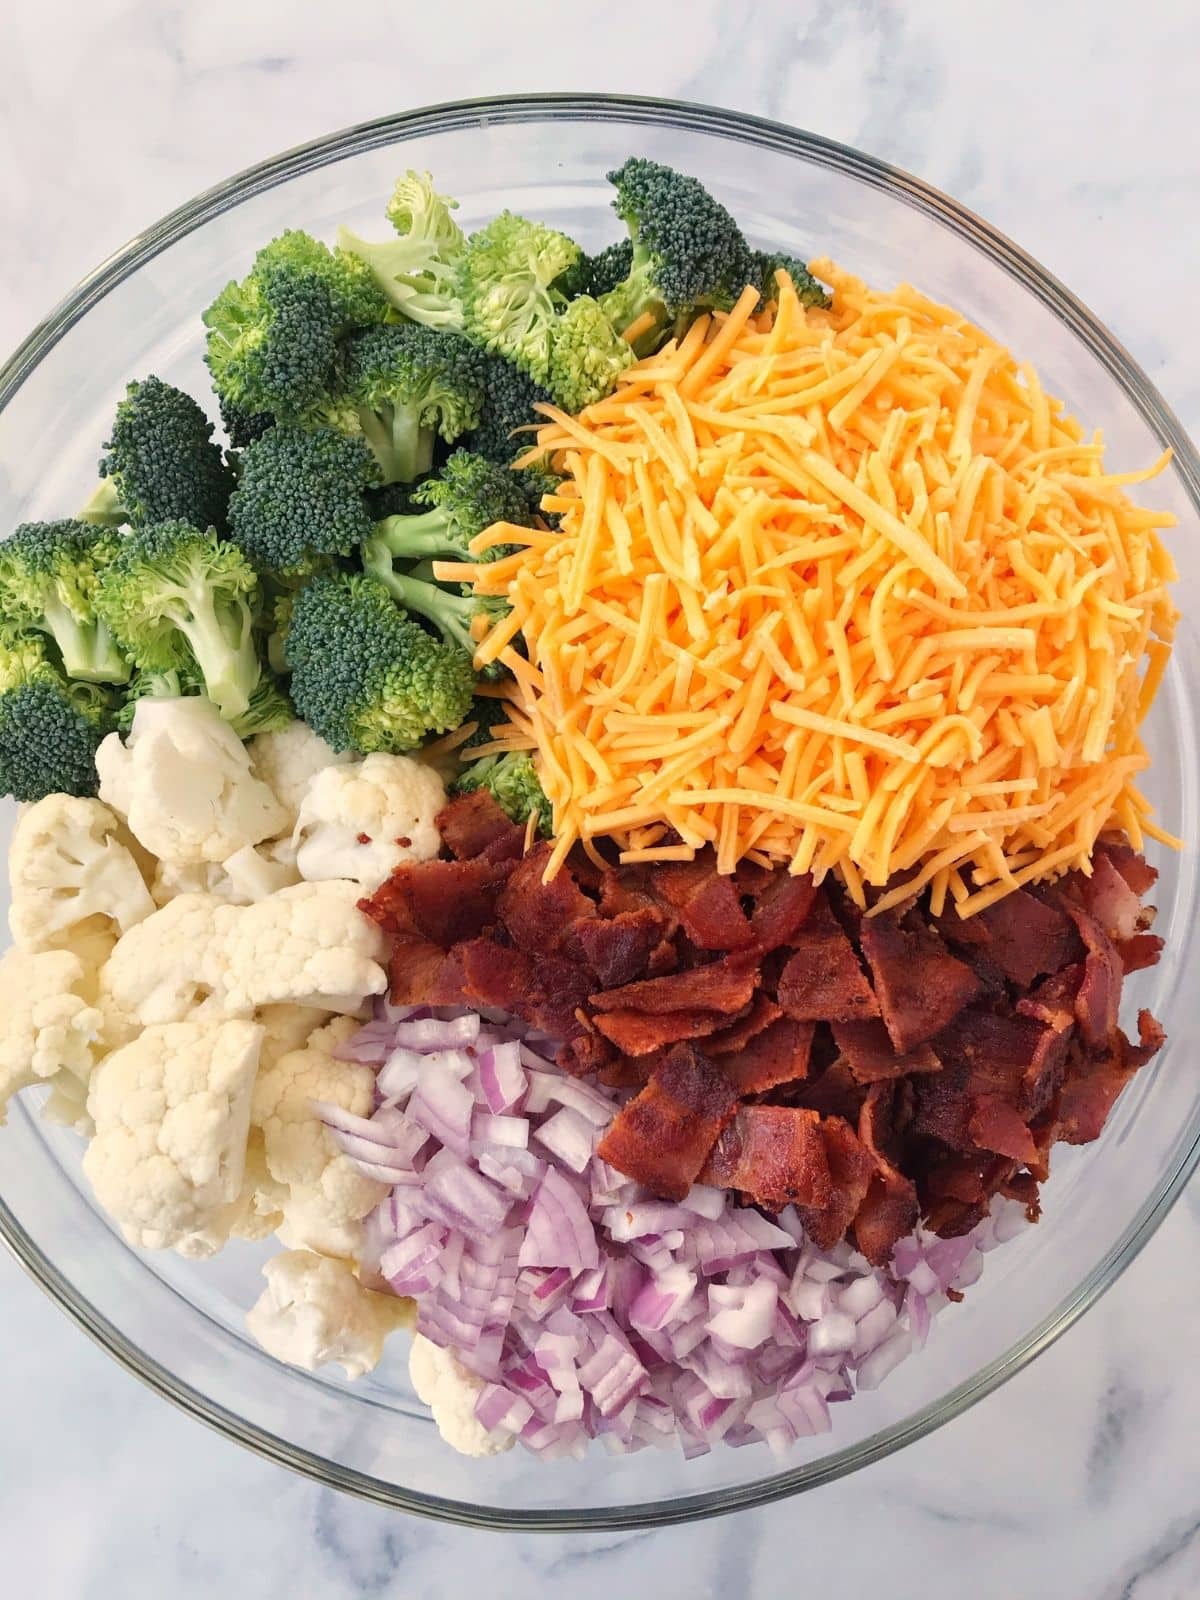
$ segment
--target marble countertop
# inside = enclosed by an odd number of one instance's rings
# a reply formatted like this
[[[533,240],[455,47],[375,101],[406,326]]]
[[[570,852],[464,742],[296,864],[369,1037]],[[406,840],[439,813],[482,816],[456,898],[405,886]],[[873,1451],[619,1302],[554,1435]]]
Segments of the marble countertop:
[[[42,0],[6,15],[0,79],[0,348],[9,349],[76,278],[141,226],[236,169],[326,131],[413,104],[520,89],[631,91],[714,102],[793,122],[866,149],[945,188],[1021,242],[1083,297],[1141,361],[1194,434],[1200,434],[1200,338],[1194,284],[1200,249],[1200,172],[1195,107],[1200,41],[1191,0],[1067,0],[967,7],[952,0],[692,0],[685,21],[628,0],[576,7],[522,0],[519,51],[509,9],[461,0],[453,28],[406,5],[227,0]],[[798,1588],[835,1597],[1055,1596],[1057,1600],[1186,1600],[1200,1592],[1199,1388],[1192,1354],[1200,1343],[1200,1192],[1194,1184],[1134,1266],[1077,1329],[1006,1388],[939,1433],[851,1480],[768,1510],[661,1533],[503,1537],[416,1521],[341,1497],[253,1457],[173,1411],[95,1350],[5,1257],[0,1259],[0,1537],[6,1593],[105,1600],[385,1596],[541,1593],[766,1599]]]

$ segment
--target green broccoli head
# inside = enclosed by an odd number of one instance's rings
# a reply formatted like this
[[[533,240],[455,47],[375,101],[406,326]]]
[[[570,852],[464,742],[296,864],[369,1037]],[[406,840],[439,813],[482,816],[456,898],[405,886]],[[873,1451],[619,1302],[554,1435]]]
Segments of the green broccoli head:
[[[377,523],[371,539],[382,542],[392,559],[422,560],[433,557],[472,559],[468,546],[473,537],[495,523],[506,522],[529,526],[530,514],[522,475],[465,450],[454,451],[438,476],[427,479],[412,492],[412,500],[419,509],[409,513],[391,515]],[[480,555],[479,560],[494,560],[509,547],[496,546]]]
[[[363,440],[326,428],[308,430],[280,425],[246,447],[242,455],[240,478],[229,504],[229,521],[233,537],[260,571],[297,576],[313,570],[313,563],[325,557],[350,554],[370,533],[373,523],[364,494],[379,477],[375,458]]]
[[[553,287],[579,261],[579,245],[553,228],[505,212],[469,239],[459,265],[465,331],[476,343],[515,362],[537,384],[547,383],[556,319],[565,297]]]
[[[587,292],[597,299],[613,290],[629,276],[633,263],[633,241],[627,237],[606,247],[588,259],[588,269],[587,280],[580,292]]]
[[[532,757],[528,752],[518,751],[466,760],[460,774],[450,787],[453,794],[467,794],[481,790],[489,792],[512,821],[524,824],[535,811],[539,820],[539,831],[543,837],[550,837],[552,830],[552,808],[545,794]]]
[[[154,524],[127,537],[102,573],[96,596],[97,610],[138,667],[150,671],[197,670],[209,697],[230,722],[246,713],[262,671],[255,647],[253,620],[259,597],[258,576],[238,546],[180,520]]]
[[[542,420],[534,410],[535,404],[553,401],[549,390],[533,381],[524,371],[503,356],[487,354],[483,368],[484,398],[480,423],[461,439],[464,447],[504,466],[529,449],[533,441],[532,429]]]
[[[193,665],[176,669],[139,671],[127,687],[124,699],[116,713],[115,724],[119,732],[127,733],[131,727],[138,703],[147,698],[174,699],[204,694],[203,679]],[[231,725],[240,738],[248,739],[259,733],[280,730],[296,719],[287,696],[269,674],[264,673],[252,694],[246,712],[233,719]]]
[[[813,308],[828,308],[832,301],[826,289],[808,270],[807,266],[796,258],[780,252],[754,251],[752,255],[754,267],[754,275],[751,281],[758,284],[764,303],[777,298],[776,272],[782,270],[791,278],[801,304]]]
[[[0,547],[0,615],[14,627],[40,630],[53,638],[68,676],[81,681],[119,683],[128,680],[130,667],[103,618],[97,615],[96,600],[100,574],[121,547],[120,537],[101,526],[73,520],[21,524]]]
[[[430,174],[409,170],[398,179],[385,211],[398,236],[379,242],[366,241],[344,226],[338,230],[338,246],[361,261],[388,302],[407,319],[427,326],[454,330],[462,327],[462,308],[455,275],[464,244],[463,234],[450,214],[458,202],[435,193]]]
[[[509,611],[508,603],[501,597],[476,596],[464,586],[443,586],[434,579],[431,563],[419,563],[407,572],[399,572],[393,567],[391,554],[384,539],[374,536],[363,545],[363,568],[405,609],[425,618],[439,630],[447,644],[461,651],[470,663],[473,657],[478,637]],[[504,676],[504,669],[497,663],[491,663],[482,675],[490,680]]]
[[[218,395],[219,410],[223,427],[231,445],[236,449],[242,449],[267,432],[274,424],[275,418],[268,412],[249,413]]]
[[[728,309],[746,285],[759,279],[747,242],[730,213],[696,179],[644,158],[633,158],[607,176],[617,189],[613,207],[629,229],[632,245],[631,265],[627,276],[601,297],[603,307],[618,330],[623,331],[648,312],[654,324],[635,341],[635,352],[640,355],[656,349],[668,332],[707,308]]]
[[[125,520],[136,528],[159,520],[182,519],[204,526],[223,527],[234,479],[219,445],[213,442],[213,426],[192,396],[153,376],[128,384],[125,397],[119,404],[99,467],[101,478],[112,483]]]
[[[566,411],[576,413],[609,393],[620,375],[635,360],[632,348],[615,330],[598,301],[587,295],[581,295],[570,302],[559,318],[555,328],[547,380],[556,401]]]
[[[479,424],[485,399],[484,355],[460,335],[410,323],[370,329],[350,340],[345,353],[345,395],[356,410],[356,424],[375,454],[383,482],[411,481],[432,467],[435,435],[450,443]]]
[[[472,701],[471,656],[436,639],[398,608],[380,583],[359,573],[316,578],[296,595],[286,645],[293,701],[300,716],[336,750],[400,752],[414,748],[429,736],[449,731],[463,722]]]
[[[114,726],[114,692],[94,684],[69,682],[52,660],[41,637],[23,637],[6,630],[0,642],[0,791],[22,802],[35,802],[54,792],[86,797],[96,795],[98,784],[94,757],[99,743]]]

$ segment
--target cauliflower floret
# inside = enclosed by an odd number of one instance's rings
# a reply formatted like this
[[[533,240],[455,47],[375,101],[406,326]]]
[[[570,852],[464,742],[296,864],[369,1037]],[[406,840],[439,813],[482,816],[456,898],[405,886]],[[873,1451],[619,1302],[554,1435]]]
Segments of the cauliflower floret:
[[[72,947],[74,931],[83,923],[106,925],[113,934],[125,932],[151,914],[155,907],[135,860],[116,836],[119,825],[116,815],[99,801],[55,793],[22,810],[14,832],[9,859],[12,901],[8,919],[14,942],[30,951]]]
[[[107,999],[105,1008],[116,1020],[122,1013],[145,1024],[180,1022],[221,985],[225,957],[218,935],[218,913],[232,911],[210,895],[182,894],[122,936],[100,973],[101,992]]]
[[[147,1027],[137,1038],[105,1059],[93,1073],[87,1107],[97,1129],[82,1161],[100,1204],[121,1224],[130,1243],[147,1248],[176,1248],[186,1254],[211,1254],[227,1237],[242,1193],[253,1081],[258,1063],[263,1030],[250,1021],[177,1022]]]
[[[363,1289],[347,1262],[323,1258],[305,1250],[290,1250],[269,1260],[262,1271],[268,1286],[246,1318],[248,1328],[261,1347],[276,1359],[309,1371],[331,1362],[340,1364],[350,1379],[357,1379],[378,1365],[386,1336],[397,1328],[412,1326],[413,1302]]]
[[[358,1030],[354,1019],[339,1016],[312,1034],[302,1048],[287,1052],[262,1068],[255,1084],[251,1117],[253,1125],[262,1130],[267,1167],[272,1180],[287,1187],[282,1209],[290,1243],[300,1241],[330,1255],[347,1253],[340,1245],[355,1238],[336,1231],[351,1228],[384,1198],[388,1186],[361,1173],[348,1156],[340,1152],[313,1107],[313,1102],[331,1103],[355,1115],[369,1116],[374,1104],[374,1071],[368,1066],[336,1059],[333,1052]]]
[[[301,880],[291,848],[277,850],[269,844],[243,847],[223,862],[196,862],[162,861],[157,863],[151,884],[154,903],[161,908],[182,893],[208,894],[228,904],[251,904]]]
[[[414,1334],[409,1361],[410,1378],[418,1398],[430,1407],[435,1422],[444,1440],[462,1454],[477,1457],[499,1454],[511,1447],[515,1436],[489,1433],[475,1417],[475,1407],[486,1381],[465,1367],[450,1350],[441,1348],[420,1334]]]
[[[367,893],[373,892],[402,862],[427,860],[437,856],[441,840],[434,820],[445,803],[445,789],[437,772],[408,757],[375,752],[349,765],[325,768],[313,777],[304,796],[293,835],[300,874],[305,880],[352,879]]]
[[[86,1084],[93,1066],[93,1044],[102,1021],[100,1011],[86,1003],[78,991],[84,978],[84,966],[76,956],[66,951],[31,952],[11,947],[0,960],[0,1015],[4,1016],[0,1039],[0,1125],[5,1119],[8,1100],[17,1092],[38,1082]]]
[[[350,752],[336,752],[303,722],[295,721],[279,731],[261,734],[250,741],[248,748],[254,774],[270,788],[280,805],[287,813],[289,830],[295,821],[311,779],[323,769],[344,765],[353,759]]]
[[[182,862],[222,862],[242,848],[270,837],[287,826],[288,816],[266,784],[254,776],[245,746],[206,698],[193,696],[179,699],[148,697],[138,703],[126,743],[114,732],[101,743],[96,756],[101,799],[124,817],[136,839],[158,859]]]
[[[260,1059],[260,1072],[273,1066],[281,1056],[304,1047],[312,1035],[330,1021],[329,1012],[318,1008],[287,1003],[259,1007],[254,1014],[254,1020],[265,1030]]]
[[[245,1014],[262,1005],[290,1002],[342,1013],[356,1011],[366,997],[382,993],[388,984],[383,966],[384,940],[379,928],[356,907],[360,891],[354,883],[332,881],[289,887],[250,907],[221,907],[216,921],[224,955],[222,1007],[230,1014]]]

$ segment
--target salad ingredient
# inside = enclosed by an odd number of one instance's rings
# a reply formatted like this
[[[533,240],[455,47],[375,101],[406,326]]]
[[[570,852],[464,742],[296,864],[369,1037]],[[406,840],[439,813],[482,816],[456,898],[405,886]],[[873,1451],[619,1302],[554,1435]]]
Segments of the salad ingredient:
[[[154,376],[128,383],[125,396],[118,406],[100,465],[101,486],[82,516],[112,526],[127,522],[136,528],[164,521],[180,520],[201,528],[223,528],[235,475],[212,437],[213,426],[193,397]]]
[[[110,532],[78,520],[21,523],[0,546],[0,610],[11,629],[38,630],[54,642],[67,678],[87,683],[123,683],[129,678],[130,667],[103,617],[97,614],[97,591],[101,573],[112,560],[119,547]]]
[[[378,479],[374,459],[361,437],[344,435],[330,427],[302,428],[280,425],[267,431],[243,451],[238,486],[230,500],[229,519],[233,537],[257,568],[270,571],[274,580],[302,579],[335,555],[349,556],[371,531],[372,521],[363,494]]]
[[[304,1250],[289,1250],[270,1259],[262,1270],[268,1286],[247,1316],[247,1327],[262,1348],[277,1359],[310,1372],[327,1363],[337,1362],[351,1379],[361,1378],[378,1364],[387,1334],[411,1321],[408,1302],[363,1289],[347,1262],[328,1259]]]
[[[535,405],[552,399],[548,390],[536,383],[514,363],[499,355],[485,354],[484,378],[485,396],[481,420],[478,426],[463,437],[461,444],[472,453],[479,454],[498,464],[508,466],[528,449],[536,420]],[[531,507],[536,510],[537,500],[531,500]]]
[[[534,747],[555,816],[556,870],[575,840],[615,833],[629,860],[671,858],[714,844],[722,873],[748,856],[824,876],[835,870],[860,906],[867,886],[894,885],[870,908],[873,916],[909,895],[908,872],[967,916],[1022,886],[1081,868],[1102,829],[1118,822],[1136,845],[1157,831],[1133,782],[1148,760],[1136,732],[1166,660],[1175,615],[1165,589],[1174,569],[1155,533],[1172,519],[1134,507],[1122,489],[1150,474],[1106,474],[1100,447],[987,335],[909,289],[877,294],[826,262],[816,266],[837,292],[832,311],[806,309],[783,275],[774,316],[749,294],[621,378],[616,393],[575,419],[552,413],[536,444],[568,477],[551,502],[562,527],[557,535],[497,526],[476,543],[517,545],[522,553],[473,569],[476,594],[508,598],[513,611],[478,648],[477,663],[499,660],[515,673],[512,746]],[[517,626],[529,651],[526,664],[510,646]]]
[[[231,720],[246,713],[263,677],[253,634],[253,611],[258,598],[258,577],[236,546],[183,521],[159,522],[122,538],[101,574],[96,596],[96,609],[137,666],[148,671],[197,670],[207,695],[224,717]]]
[[[470,655],[435,639],[394,605],[385,586],[367,576],[345,574],[314,580],[297,595],[287,639],[287,657],[292,670],[291,691],[297,710],[307,723],[336,750],[404,752],[417,746],[431,733],[445,733],[462,723],[471,702],[473,683]]]
[[[582,295],[571,300],[559,316],[555,330],[546,381],[555,401],[568,411],[575,412],[597,401],[610,392],[620,374],[632,364],[634,357],[632,347],[613,327],[601,305],[590,296]]]
[[[488,1386],[487,1382],[464,1366],[451,1349],[442,1347],[419,1333],[414,1333],[409,1358],[409,1374],[417,1397],[429,1407],[442,1438],[461,1454],[474,1457],[484,1457],[501,1453],[514,1443],[513,1435],[489,1430],[477,1417],[476,1410]]]
[[[530,519],[522,478],[505,467],[466,450],[455,450],[439,474],[426,480],[413,491],[412,502],[423,509],[390,516],[377,523],[369,541],[391,560],[421,561],[436,557],[468,557],[469,541],[498,522],[528,523]]]
[[[562,296],[554,292],[555,283],[579,260],[579,246],[558,230],[505,211],[469,238],[458,264],[458,287],[462,299],[464,332],[475,343],[514,362],[537,384],[547,383]]]
[[[450,649],[460,652],[469,664],[479,635],[487,630],[507,609],[504,601],[476,596],[440,586],[429,564],[420,563],[406,572],[397,572],[381,543],[369,540],[363,551],[365,569],[404,609],[432,622]]]
[[[233,905],[248,905],[301,881],[289,841],[272,841],[260,847],[245,845],[221,863],[160,861],[156,864],[150,887],[155,905],[161,908],[179,895],[187,893],[209,895]]]
[[[220,989],[226,958],[217,936],[217,916],[223,902],[208,894],[181,893],[122,935],[100,972],[100,986],[118,1011],[144,1025],[181,1022]]]
[[[373,892],[402,862],[426,860],[438,854],[441,841],[434,821],[446,798],[441,778],[429,767],[408,757],[376,752],[353,764],[327,766],[312,778],[302,802],[295,829],[296,861],[301,877],[311,882],[332,878],[354,880],[366,894]]]
[[[9,926],[15,943],[28,950],[71,948],[81,924],[102,928],[118,937],[153,912],[154,904],[139,867],[119,835],[118,817],[98,800],[51,794],[26,809],[19,817],[9,852],[10,894]]]
[[[259,735],[248,746],[253,774],[270,789],[287,817],[287,832],[293,828],[311,780],[326,768],[347,764],[353,759],[350,753],[336,751],[302,721],[293,721],[286,728]]]
[[[22,1089],[41,1082],[60,1084],[72,1079],[86,1086],[93,1064],[92,1044],[102,1023],[101,1013],[84,999],[85,969],[81,959],[66,950],[31,951],[11,946],[0,959],[0,1001],[6,1022],[0,1045],[0,1124],[4,1122],[9,1099]]]
[[[171,863],[223,862],[243,847],[271,837],[285,828],[289,817],[266,784],[254,776],[247,748],[205,697],[174,699],[149,698],[139,701],[127,739],[111,733],[95,753],[102,801],[123,818],[137,841],[153,855]]]
[[[457,264],[465,243],[462,231],[450,214],[459,203],[434,191],[430,173],[409,170],[398,179],[385,211],[398,236],[378,243],[366,241],[344,226],[338,229],[338,246],[358,256],[370,269],[378,286],[393,307],[412,322],[432,327],[458,329],[462,323],[462,310],[456,286]]]
[[[81,796],[95,795],[97,784],[95,757],[98,746],[114,724],[113,698],[99,685],[70,682],[52,661],[40,636],[17,636],[0,632],[0,791],[22,802],[36,802],[53,793]]]
[[[386,989],[386,975],[380,963],[384,953],[378,931],[358,908],[358,886],[349,882],[331,881],[290,886],[251,906],[222,908],[217,917],[224,956],[221,1004],[226,1011],[235,1014],[261,1006],[291,1003],[337,1012],[356,1012],[364,1000]]]
[[[454,794],[468,794],[481,791],[491,794],[505,814],[514,822],[523,823],[533,816],[543,837],[548,836],[550,827],[550,807],[532,759],[527,752],[515,751],[469,760],[453,786]]]
[[[121,1223],[129,1242],[144,1248],[174,1248],[185,1254],[211,1254],[213,1237],[232,1216],[242,1185],[252,1090],[263,1030],[245,1020],[155,1024],[101,1062],[90,1081],[87,1107],[97,1129],[84,1154],[83,1166],[101,1204]]]

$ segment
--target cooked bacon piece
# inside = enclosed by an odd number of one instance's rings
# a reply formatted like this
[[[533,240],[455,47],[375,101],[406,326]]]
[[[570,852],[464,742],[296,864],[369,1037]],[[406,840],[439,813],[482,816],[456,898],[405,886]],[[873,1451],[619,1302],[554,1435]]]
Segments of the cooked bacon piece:
[[[939,1033],[981,992],[981,982],[971,968],[949,953],[932,929],[918,925],[911,917],[903,926],[893,915],[887,913],[862,920],[862,950],[871,972],[880,1012],[896,1050],[907,1053]]]
[[[473,1003],[499,1008],[526,1019],[528,999],[533,986],[535,966],[529,955],[485,938],[479,938],[461,945],[457,952],[464,971],[465,992]]]
[[[1024,1164],[1037,1160],[1037,1149],[1024,1118],[1013,1105],[997,1094],[975,1097],[968,1125],[971,1142],[977,1147],[990,1150]]]
[[[633,1011],[650,1014],[700,1009],[718,1012],[728,1017],[751,1003],[760,975],[757,952],[730,955],[687,971],[639,981],[590,995],[590,1003],[596,1011]]]
[[[1104,854],[1113,864],[1129,886],[1139,897],[1148,892],[1157,881],[1159,871],[1122,839],[1109,837],[1099,840],[1095,854]]]
[[[561,870],[548,884],[541,880],[552,849],[548,841],[539,841],[513,868],[495,902],[496,914],[516,946],[535,955],[548,955],[559,951],[567,937],[585,919],[597,917],[596,906],[577,886],[568,869]]]
[[[790,942],[806,920],[818,892],[810,874],[793,875],[780,871],[769,876],[766,883],[756,895],[756,902],[750,925],[756,942],[763,951],[768,952]]]
[[[828,1205],[832,1197],[832,1183],[818,1113],[790,1107],[757,1104],[739,1106],[735,1117],[719,1136],[699,1177],[699,1182],[738,1190],[769,1211],[778,1211],[792,1203],[820,1209]]]
[[[435,991],[442,991],[447,987],[442,971],[448,964],[455,965],[454,956],[449,956],[440,946],[417,935],[402,935],[395,938],[388,961],[389,997],[394,1004],[435,1003],[462,1003],[461,982],[450,999],[444,1000],[434,998]]]
[[[939,1071],[942,1065],[929,1043],[923,1043],[907,1054],[897,1054],[884,1024],[880,1019],[869,1018],[859,1022],[836,1022],[832,1024],[833,1039],[858,1081],[864,1084],[916,1074]]]
[[[1077,927],[1086,950],[1083,979],[1076,998],[1076,1018],[1085,1042],[1094,1049],[1104,1048],[1117,1026],[1123,971],[1120,958],[1112,942],[1097,919],[1073,900],[1063,897],[1064,908]]]
[[[664,1199],[683,1200],[700,1172],[716,1140],[736,1110],[736,1093],[721,1070],[689,1045],[679,1045],[656,1068],[645,1088],[617,1114],[598,1146],[598,1156]]]
[[[512,822],[487,790],[482,789],[453,799],[436,815],[435,822],[444,843],[454,857],[461,860],[477,857],[493,846],[507,844],[515,837],[517,844],[516,855],[520,854],[525,830]]]
[[[1016,1004],[1017,1013],[1043,1022],[1060,1031],[1074,1024],[1077,996],[1084,977],[1083,963],[1079,962],[1046,978]]]
[[[1154,966],[1158,961],[1165,942],[1160,936],[1149,933],[1137,933],[1129,939],[1115,942],[1115,947],[1125,975]]]
[[[601,878],[599,908],[602,916],[611,917],[623,912],[648,908],[662,910],[661,901],[651,890],[648,871],[635,866],[608,868]],[[670,933],[673,935],[678,919],[671,915]]]
[[[745,1015],[712,1035],[705,1047],[708,1054],[715,1056],[740,1051],[754,1038],[768,1028],[783,1015],[779,1006],[760,990],[755,995]]]
[[[920,1210],[915,1183],[889,1163],[879,1162],[871,1176],[866,1193],[853,1221],[854,1240],[858,1249],[874,1266],[883,1267],[889,1263],[896,1244],[913,1230],[918,1220]]]
[[[647,1014],[631,1011],[617,1011],[594,1015],[592,1020],[596,1028],[621,1051],[630,1056],[643,1056],[671,1044],[709,1036],[727,1020],[722,1013],[699,1009],[657,1014]]]
[[[446,949],[460,941],[474,938],[495,921],[495,902],[500,889],[512,869],[512,862],[491,862],[479,858],[459,861],[434,860],[403,865],[367,899],[359,902],[360,908],[388,933],[417,933]]]
[[[620,1060],[610,1043],[597,1033],[581,1027],[581,1031],[574,1034],[559,1047],[555,1055],[556,1064],[570,1075],[580,1077],[596,1074],[603,1076],[615,1059]],[[639,1077],[633,1081],[642,1082],[645,1078]]]
[[[824,893],[816,894],[803,924],[790,938],[793,951],[780,975],[777,992],[778,1002],[787,1014],[801,1021],[848,1021],[880,1014],[878,1004],[849,939],[834,916]]]
[[[856,1124],[867,1090],[856,1079],[847,1061],[839,1056],[817,1076],[804,1083],[797,1097],[797,1103],[820,1112],[822,1116],[841,1117]]]
[[[634,1058],[614,1052],[611,1059],[599,1069],[598,1076],[600,1082],[608,1087],[617,1088],[640,1087],[647,1082],[652,1072],[663,1057],[664,1052],[654,1052],[646,1056]]]
[[[1161,1047],[1165,1037],[1161,1027],[1148,1011],[1142,1010],[1138,1016],[1140,1045],[1134,1047],[1119,1028],[1115,1031],[1107,1049],[1102,1053],[1085,1056],[1080,1052],[1073,1052],[1059,1101],[1059,1137],[1071,1144],[1088,1143],[1099,1137],[1114,1103],[1128,1081]]]
[[[746,947],[753,943],[753,935],[732,878],[717,874],[715,859],[711,851],[705,851],[692,862],[664,864],[653,875],[651,892],[662,902],[674,909],[688,938],[699,950],[732,950]]]
[[[1084,907],[1113,941],[1129,940],[1147,925],[1151,915],[1106,851],[1100,850],[1093,856],[1091,876],[1086,876],[1081,872],[1071,873],[1065,890]]]
[[[1056,907],[1024,891],[1015,891],[993,905],[984,909],[967,922],[980,922],[989,937],[984,950],[1005,978],[1021,987],[1028,987],[1039,975],[1055,972],[1079,957],[1081,950],[1078,937],[1069,919]],[[943,923],[950,923],[961,920],[950,916]]]
[[[742,1098],[762,1093],[783,1084],[806,1078],[815,1024],[797,1022],[789,1018],[779,1018],[733,1053],[720,1054],[715,1050],[716,1035],[706,1041],[705,1048],[722,1067]]]
[[[830,1198],[821,1206],[799,1205],[798,1210],[801,1221],[809,1237],[818,1248],[829,1249],[842,1239],[859,1211],[866,1196],[875,1170],[875,1163],[869,1152],[864,1148],[849,1123],[837,1116],[826,1116],[821,1120],[820,1131],[830,1178]]]
[[[663,941],[666,923],[661,912],[651,906],[623,912],[609,918],[594,916],[575,922],[568,940],[607,990],[630,983],[646,973],[653,952]]]

